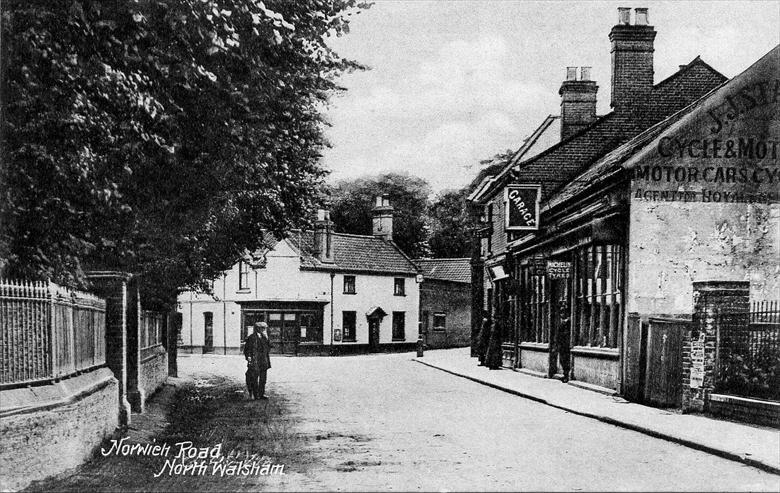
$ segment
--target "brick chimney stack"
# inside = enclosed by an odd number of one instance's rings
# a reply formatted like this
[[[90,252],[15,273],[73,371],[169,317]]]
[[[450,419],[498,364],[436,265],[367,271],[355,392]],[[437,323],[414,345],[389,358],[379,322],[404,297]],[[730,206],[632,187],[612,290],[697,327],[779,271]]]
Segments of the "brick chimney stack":
[[[611,43],[611,62],[612,66],[611,85],[611,106],[616,109],[640,106],[648,102],[653,85],[654,74],[653,65],[654,40],[657,33],[649,23],[647,8],[635,8],[634,24],[630,23],[630,8],[622,8],[618,9],[618,24],[613,27],[609,35]]]
[[[590,80],[590,67],[580,67],[578,80],[577,75],[577,67],[567,67],[567,76],[559,91],[561,98],[561,141],[584,128],[596,119],[597,86],[595,81]]]
[[[394,211],[387,195],[376,196],[375,206],[372,210],[373,216],[373,235],[388,240],[392,240],[393,230],[393,213]]]
[[[314,245],[317,257],[321,262],[328,263],[334,262],[334,253],[332,237],[333,222],[330,219],[329,211],[319,209],[317,212],[317,217],[314,223]]]

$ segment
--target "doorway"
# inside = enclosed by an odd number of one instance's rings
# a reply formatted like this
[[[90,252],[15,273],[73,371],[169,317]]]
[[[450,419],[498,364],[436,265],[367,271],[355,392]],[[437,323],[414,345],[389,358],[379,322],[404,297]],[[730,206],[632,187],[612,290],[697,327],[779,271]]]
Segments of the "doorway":
[[[380,323],[380,319],[377,317],[372,317],[368,319],[369,331],[369,352],[379,352],[379,345]]]
[[[203,353],[214,353],[213,336],[213,312],[204,312],[204,338]]]

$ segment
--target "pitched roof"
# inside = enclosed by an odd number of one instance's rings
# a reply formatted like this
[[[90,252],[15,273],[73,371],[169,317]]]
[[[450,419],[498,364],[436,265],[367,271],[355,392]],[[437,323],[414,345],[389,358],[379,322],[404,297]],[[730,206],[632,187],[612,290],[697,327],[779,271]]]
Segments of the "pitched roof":
[[[641,158],[643,154],[654,146],[647,147],[663,135],[680,127],[713,104],[711,101],[714,95],[726,90],[733,85],[742,84],[743,80],[749,79],[753,74],[769,66],[768,72],[775,71],[780,63],[780,44],[738,76],[721,84],[682,109],[644,131],[632,139],[605,155],[591,166],[585,169],[566,185],[543,206],[543,210],[549,210],[561,204],[617,174],[627,168],[627,163]],[[692,63],[698,61],[703,64],[698,57]]]
[[[654,124],[677,112],[724,82],[728,79],[697,57],[667,79],[654,86],[649,104],[640,112],[620,111],[616,110],[598,118],[588,126],[531,158],[518,163],[508,163],[507,168],[481,190],[481,197],[489,197],[498,192],[504,184],[510,180],[520,183],[541,183],[543,202],[563,187],[580,172],[595,163],[598,159]]]
[[[482,181],[469,196],[468,200],[478,200],[484,191],[489,190],[492,183],[499,180],[511,170],[513,166],[519,162],[532,158],[560,141],[560,116],[552,115],[548,115],[529,137],[526,138],[521,146],[504,165],[504,169],[495,175],[485,177]]]
[[[288,236],[287,241],[301,256],[301,268],[305,270],[321,270],[415,275],[418,273],[418,268],[398,247],[395,243],[374,236],[339,233],[332,233],[332,244],[334,251],[334,263],[322,263],[317,257],[314,245],[314,231],[295,230]]]
[[[467,283],[471,283],[471,270],[469,258],[438,258],[434,259],[416,259],[415,261],[422,271],[424,278],[456,282]]]

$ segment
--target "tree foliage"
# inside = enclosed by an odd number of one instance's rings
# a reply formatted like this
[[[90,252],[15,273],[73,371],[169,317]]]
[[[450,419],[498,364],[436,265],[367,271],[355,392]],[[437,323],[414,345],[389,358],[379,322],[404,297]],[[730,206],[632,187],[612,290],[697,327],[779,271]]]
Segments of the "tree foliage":
[[[491,158],[480,161],[480,169],[469,185],[457,190],[444,191],[433,200],[428,210],[428,219],[430,223],[430,237],[429,242],[432,256],[437,258],[448,257],[471,257],[474,246],[473,234],[477,225],[477,217],[481,211],[475,211],[472,206],[466,199],[486,177],[495,175],[505,168],[514,153],[511,149],[502,153],[498,153]]]
[[[372,235],[372,210],[375,204],[375,198],[380,195],[387,195],[394,209],[393,240],[407,255],[414,257],[422,256],[428,254],[427,241],[427,234],[425,215],[431,188],[425,180],[407,174],[387,173],[378,176],[339,181],[328,190],[331,214],[336,231],[357,234]]]
[[[345,71],[362,68],[355,62],[343,59],[326,46],[326,37],[347,32],[349,15],[367,6],[356,0],[230,0],[130,1],[126,2],[15,0],[3,2],[2,33],[6,59],[2,106],[2,185],[0,243],[0,265],[5,275],[53,279],[71,285],[81,284],[85,267],[96,266],[141,273],[168,298],[177,288],[194,287],[232,265],[245,249],[255,248],[263,228],[278,232],[302,224],[313,205],[325,174],[318,163],[324,144],[321,110],[329,95],[340,89],[334,79]]]
[[[466,199],[470,192],[469,187],[460,189],[444,191],[435,198],[429,206],[427,214],[429,222],[430,237],[429,242],[431,254],[434,258],[445,258],[449,257],[462,258],[471,256],[473,245],[472,236],[476,222],[473,216],[469,211],[469,205]]]

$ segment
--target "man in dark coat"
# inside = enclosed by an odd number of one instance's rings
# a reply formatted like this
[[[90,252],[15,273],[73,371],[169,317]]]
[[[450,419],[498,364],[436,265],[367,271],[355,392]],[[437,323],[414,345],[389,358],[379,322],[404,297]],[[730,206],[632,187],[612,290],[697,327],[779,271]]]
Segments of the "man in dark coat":
[[[270,350],[272,346],[267,333],[268,325],[264,322],[257,322],[254,326],[254,331],[245,341],[244,353],[247,360],[246,382],[249,392],[251,398],[266,400],[265,389],[267,377],[267,370],[271,368],[270,355]]]
[[[556,339],[556,346],[561,367],[563,371],[563,383],[568,382],[570,374],[570,352],[571,348],[570,339],[570,330],[571,332],[569,307],[565,303],[560,306],[560,321],[557,328]]]

